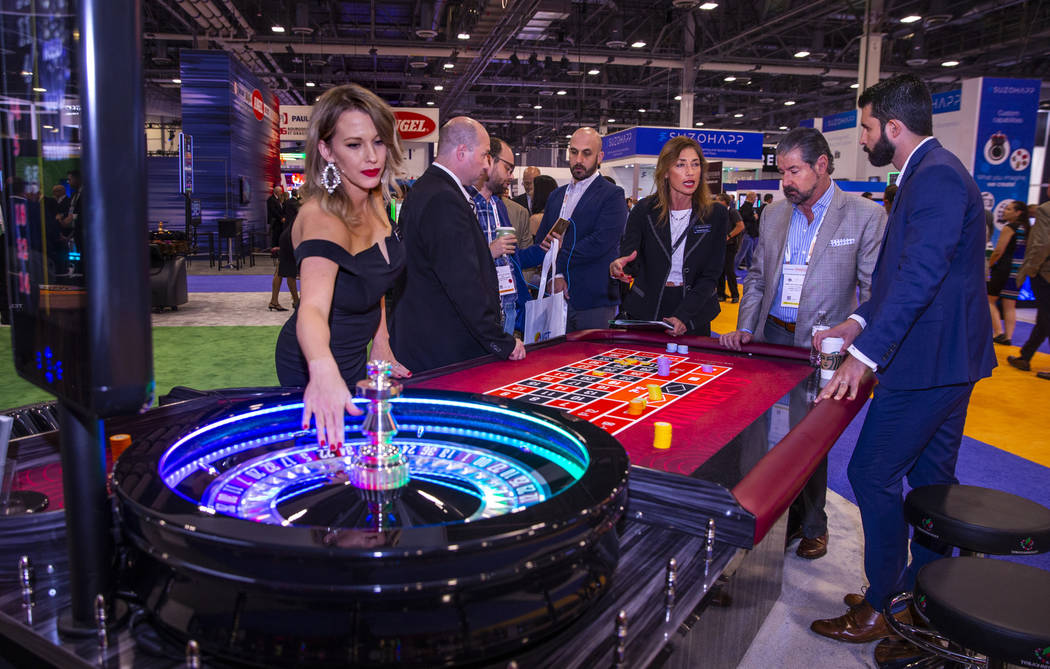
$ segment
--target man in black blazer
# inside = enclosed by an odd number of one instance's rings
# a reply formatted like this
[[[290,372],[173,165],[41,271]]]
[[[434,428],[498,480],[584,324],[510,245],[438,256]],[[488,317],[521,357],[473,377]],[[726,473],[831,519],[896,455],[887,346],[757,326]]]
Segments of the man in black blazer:
[[[523,193],[511,199],[526,209],[532,215],[533,193],[533,186],[535,177],[540,175],[540,171],[537,167],[531,166],[525,168],[522,175]]]
[[[513,360],[524,359],[525,351],[523,342],[504,332],[500,324],[501,309],[495,268],[487,241],[482,232],[465,186],[474,184],[490,166],[488,134],[479,123],[466,117],[455,117],[440,129],[436,160],[414,184],[401,210],[398,221],[406,252],[406,269],[404,290],[395,307],[392,329],[392,346],[399,361],[415,373],[490,354]]]
[[[266,202],[267,214],[267,225],[270,230],[271,238],[275,240],[279,238],[283,227],[284,213],[284,206],[281,200],[281,196],[283,192],[283,188],[278,185],[273,188],[271,196],[267,198]]]

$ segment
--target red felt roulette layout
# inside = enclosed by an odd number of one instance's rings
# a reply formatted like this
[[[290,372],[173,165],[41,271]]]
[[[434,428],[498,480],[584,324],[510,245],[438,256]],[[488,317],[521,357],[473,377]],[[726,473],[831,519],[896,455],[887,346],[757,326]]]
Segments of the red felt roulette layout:
[[[489,390],[485,394],[553,407],[588,420],[609,433],[615,435],[660,411],[731,370],[729,365],[700,362],[683,355],[625,348],[611,348],[598,354]],[[639,396],[648,398],[651,385],[660,387],[661,400],[648,399],[640,414],[634,415],[629,412],[629,403]],[[670,373],[666,376],[658,376],[657,361],[661,356],[670,360]]]
[[[629,333],[607,330],[573,333],[566,338],[529,347],[525,360],[509,361],[484,358],[414,375],[405,386],[481,393],[530,404],[559,409],[615,435],[627,451],[632,464],[691,476],[814,372],[808,363],[808,352],[778,346],[761,355],[748,356],[725,351],[712,338],[688,337],[689,353],[665,353],[668,336],[650,333]],[[665,400],[648,405],[641,416],[630,415],[627,407],[632,396],[647,395],[647,384],[660,384]],[[670,449],[654,448],[654,422],[668,422],[673,426]],[[665,379],[655,376],[656,359],[662,356],[672,359],[671,374]],[[602,367],[618,364],[622,368],[608,369],[608,376],[594,376],[595,372],[606,374]],[[711,373],[702,372],[704,365],[711,365]],[[586,403],[573,396],[591,398]],[[638,360],[636,364],[615,361]]]

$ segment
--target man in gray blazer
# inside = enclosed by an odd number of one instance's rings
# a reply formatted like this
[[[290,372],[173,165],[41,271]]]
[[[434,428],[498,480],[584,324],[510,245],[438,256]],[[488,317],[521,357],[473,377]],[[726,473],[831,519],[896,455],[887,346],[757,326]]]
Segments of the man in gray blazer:
[[[752,263],[744,282],[744,290],[738,313],[737,330],[720,336],[721,344],[735,351],[753,341],[810,348],[813,326],[823,314],[827,324],[837,324],[852,314],[859,302],[868,300],[872,276],[886,225],[886,211],[872,201],[842,192],[832,181],[833,156],[823,135],[813,128],[797,128],[788,133],[777,147],[777,166],[783,177],[782,187],[786,200],[766,206]],[[811,560],[827,553],[827,518],[824,510],[828,468],[825,458],[792,507],[792,514],[800,516],[802,539],[796,553]]]

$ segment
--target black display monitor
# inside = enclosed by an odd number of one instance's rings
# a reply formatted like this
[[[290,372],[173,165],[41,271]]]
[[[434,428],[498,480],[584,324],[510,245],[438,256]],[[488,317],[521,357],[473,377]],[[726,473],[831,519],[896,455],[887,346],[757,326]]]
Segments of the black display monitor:
[[[126,58],[138,63],[140,54],[118,52],[119,43],[105,44],[108,27],[83,20],[82,7],[91,0],[47,3],[2,2],[0,29],[5,36],[3,84],[5,93],[0,104],[0,164],[4,176],[0,201],[6,229],[7,275],[15,366],[20,376],[86,412],[101,417],[140,410],[151,402],[153,392],[147,235],[144,192],[145,156],[142,95],[127,75]],[[54,186],[68,183],[69,197],[51,197]]]

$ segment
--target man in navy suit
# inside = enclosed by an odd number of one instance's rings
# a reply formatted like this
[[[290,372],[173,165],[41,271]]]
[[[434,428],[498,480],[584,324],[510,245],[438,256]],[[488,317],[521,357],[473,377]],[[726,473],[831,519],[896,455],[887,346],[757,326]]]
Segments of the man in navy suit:
[[[522,341],[503,331],[497,277],[487,240],[481,230],[466,186],[474,184],[491,164],[489,135],[479,123],[466,117],[455,117],[440,129],[436,160],[415,183],[407,196],[398,220],[406,251],[405,286],[395,308],[392,332],[392,345],[398,360],[415,373],[490,354],[506,359],[519,360],[526,356]]]
[[[983,273],[985,239],[983,203],[976,184],[962,163],[932,137],[931,95],[925,85],[913,75],[901,75],[867,88],[858,100],[862,128],[860,141],[874,166],[892,164],[900,170],[898,186],[872,282],[871,295],[846,321],[816,335],[815,346],[826,337],[842,337],[847,356],[817,400],[855,398],[861,378],[874,371],[879,381],[847,472],[860,509],[865,539],[864,568],[870,586],[863,597],[853,593],[844,598],[851,609],[842,617],[815,621],[811,627],[816,633],[847,642],[862,643],[891,636],[882,611],[893,594],[913,588],[917,568],[943,555],[916,537],[911,542],[912,562],[908,564],[908,528],[903,515],[902,480],[906,476],[911,487],[957,482],[955,468],[969,399],[975,382],[990,375],[995,363]]]
[[[628,213],[623,189],[602,178],[598,171],[603,155],[600,135],[592,128],[577,129],[570,139],[569,160],[573,181],[567,186],[559,187],[550,195],[535,240],[544,240],[559,218],[568,219],[569,225],[562,236],[562,247],[558,256],[553,292],[565,291],[568,306],[566,331],[608,327],[609,321],[615,317],[619,303],[619,287],[609,276],[608,267],[618,254],[619,242],[625,227]],[[519,266],[526,268],[541,264],[545,250],[538,243],[517,253]]]

